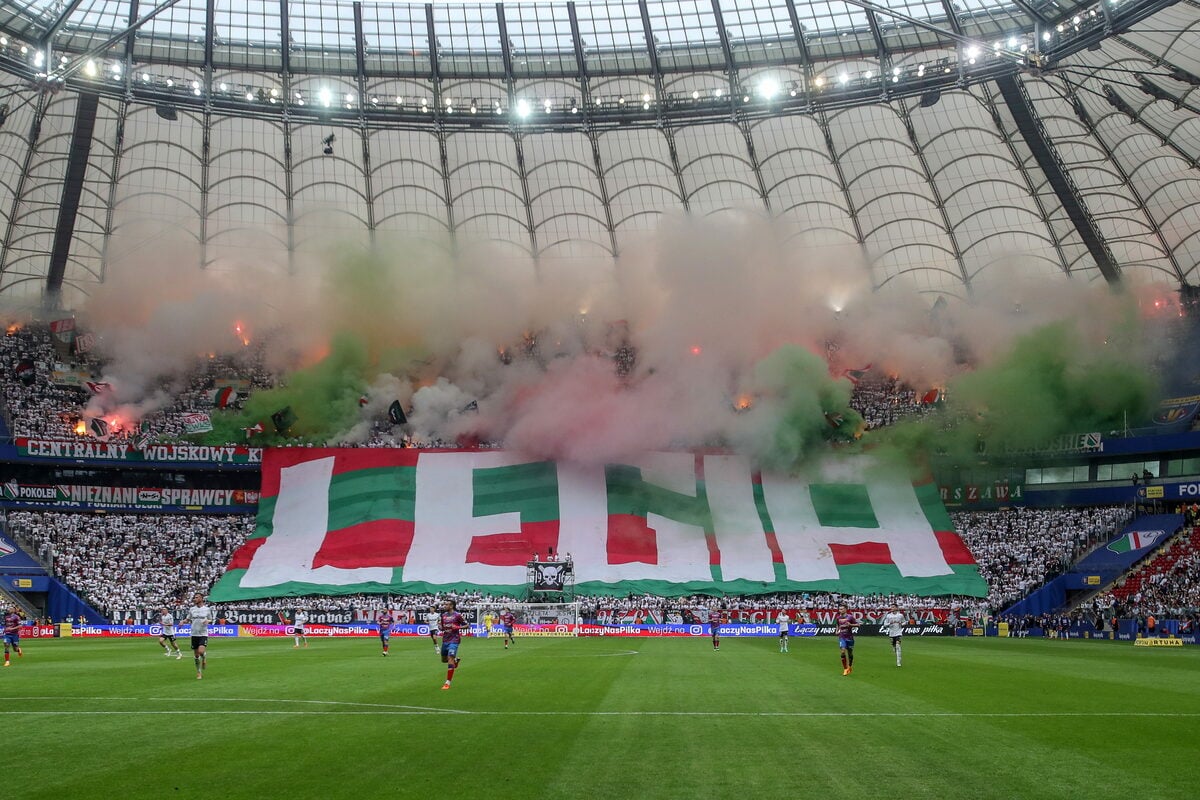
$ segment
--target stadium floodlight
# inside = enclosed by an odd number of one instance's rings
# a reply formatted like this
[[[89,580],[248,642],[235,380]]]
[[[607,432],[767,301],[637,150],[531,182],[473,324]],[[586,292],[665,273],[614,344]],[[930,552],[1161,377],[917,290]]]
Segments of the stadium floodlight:
[[[973,60],[978,57],[980,51],[977,46],[973,45],[965,49],[965,54],[967,58]]]
[[[331,103],[332,97],[331,91],[326,88],[319,89],[318,98],[323,107],[329,107]]]
[[[1082,19],[1079,15],[1075,15],[1072,21],[1075,26],[1079,26],[1081,23]]]
[[[119,62],[114,62],[112,65],[111,70],[114,76],[119,76],[121,72],[121,66]]]
[[[524,98],[519,98],[515,107],[516,114],[523,119],[528,117],[531,112],[531,108],[529,102]]]
[[[1042,35],[1042,39],[1047,42],[1051,41],[1052,36],[1050,31],[1044,31]]]
[[[714,97],[719,99],[722,95],[722,89],[718,88],[714,90]]]
[[[220,86],[219,87],[220,91],[224,92],[228,90],[228,85],[223,82],[218,85]]]
[[[28,52],[28,47],[24,45],[23,44],[20,48],[20,53],[25,56]]]
[[[872,70],[866,70],[863,74],[863,79],[866,81],[870,81],[874,75]]]
[[[194,80],[191,82],[191,86],[193,90],[198,89],[200,88],[200,84],[199,81]]]
[[[1013,49],[1017,47],[1019,43],[1018,39],[1015,37],[1010,37],[1007,43],[1009,48]]]
[[[764,78],[758,85],[758,91],[761,96],[768,101],[778,95],[781,87],[778,81],[772,78]]]
[[[95,78],[98,73],[96,62],[92,59],[88,59],[84,67],[84,72],[87,77],[91,78]]]
[[[819,89],[825,85],[825,78],[822,76],[817,76],[814,81],[815,86]]]
[[[848,74],[843,72],[844,73],[839,74],[838,78],[839,84],[845,86],[848,82],[849,78]]]
[[[692,93],[692,99],[694,100],[698,100],[700,95],[699,91],[695,89]]]
[[[925,74],[926,68],[924,64],[920,64],[917,69],[917,73],[916,73],[918,77],[923,77]]]
[[[166,86],[171,89],[174,85],[174,83],[173,79],[168,78],[166,81]]]
[[[0,36],[0,46],[2,46],[7,47],[9,43],[7,37]]]
[[[247,91],[245,97],[247,101],[251,101],[251,103],[254,99],[254,95],[251,91]]]

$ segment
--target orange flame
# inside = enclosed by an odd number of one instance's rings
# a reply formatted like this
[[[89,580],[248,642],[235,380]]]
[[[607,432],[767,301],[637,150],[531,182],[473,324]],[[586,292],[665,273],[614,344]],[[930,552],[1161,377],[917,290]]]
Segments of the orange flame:
[[[14,322],[10,324],[6,327],[6,335],[13,335],[22,329],[22,324]]]
[[[74,433],[80,436],[86,435],[87,431],[85,422],[81,418],[74,427]]]
[[[739,411],[745,411],[752,407],[753,403],[753,399],[750,395],[742,394],[737,397],[734,404],[735,409]]]
[[[250,342],[250,339],[248,335],[244,330],[242,323],[239,321],[235,323],[234,330],[236,335],[241,342],[243,346],[249,346]]]

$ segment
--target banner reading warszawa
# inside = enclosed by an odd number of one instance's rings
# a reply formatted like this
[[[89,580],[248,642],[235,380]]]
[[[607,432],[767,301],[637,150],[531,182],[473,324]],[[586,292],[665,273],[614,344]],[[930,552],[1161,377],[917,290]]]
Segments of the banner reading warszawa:
[[[534,553],[572,555],[576,593],[588,594],[650,593],[667,596],[807,590],[867,594],[888,593],[985,595],[986,586],[971,555],[956,534],[932,483],[915,487],[902,477],[885,474],[867,457],[846,457],[815,466],[808,478],[758,474],[742,456],[678,452],[645,454],[635,464],[599,465],[533,461],[517,453],[497,451],[306,449],[270,449],[265,454],[257,530],[232,557],[227,571],[210,593],[215,602],[306,594],[407,593],[472,589],[515,596],[526,589],[527,563]]]

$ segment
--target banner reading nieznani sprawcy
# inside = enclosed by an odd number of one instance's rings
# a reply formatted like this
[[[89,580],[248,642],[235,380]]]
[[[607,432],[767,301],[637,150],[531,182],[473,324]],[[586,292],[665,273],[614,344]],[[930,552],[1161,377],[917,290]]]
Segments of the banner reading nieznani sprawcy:
[[[275,449],[266,451],[257,529],[233,557],[211,594],[214,602],[306,594],[413,593],[469,588],[497,594],[519,595],[526,588],[526,563],[536,553],[573,557],[577,593],[677,595],[790,591],[985,595],[986,586],[971,555],[956,534],[932,483],[918,486],[884,472],[868,457],[837,458],[816,465],[805,479],[756,473],[742,456],[677,452],[644,454],[635,464],[603,465],[545,462],[502,451]]]

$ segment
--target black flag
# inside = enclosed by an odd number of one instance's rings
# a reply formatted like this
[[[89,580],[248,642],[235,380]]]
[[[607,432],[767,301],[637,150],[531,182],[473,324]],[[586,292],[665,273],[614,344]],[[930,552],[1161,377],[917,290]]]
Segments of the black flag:
[[[103,438],[108,436],[109,432],[109,427],[107,421],[98,417],[91,420],[90,424],[90,428],[93,434],[98,438]]]
[[[289,405],[271,415],[271,419],[277,432],[284,433],[297,421],[297,418]]]
[[[406,424],[407,420],[406,416],[399,401],[395,399],[388,409],[388,418],[392,425],[401,425]]]

